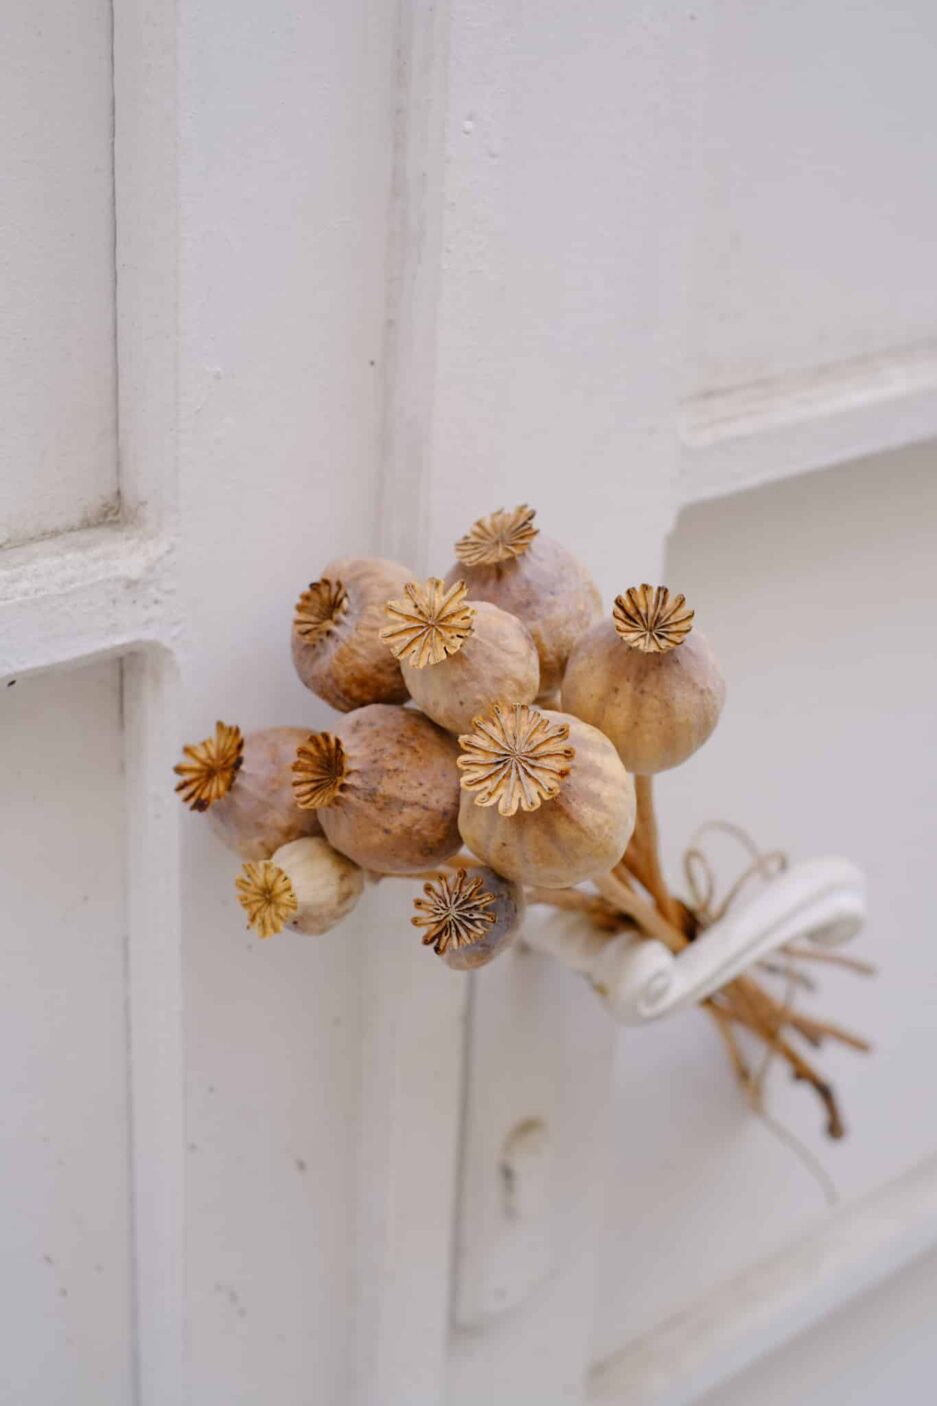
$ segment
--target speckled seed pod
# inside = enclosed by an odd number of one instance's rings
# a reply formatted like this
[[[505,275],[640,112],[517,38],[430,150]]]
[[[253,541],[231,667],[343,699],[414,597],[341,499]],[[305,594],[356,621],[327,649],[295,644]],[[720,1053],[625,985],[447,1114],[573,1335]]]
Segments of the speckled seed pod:
[[[311,935],[324,934],[338,924],[356,905],[364,888],[364,873],[356,864],[336,851],[322,837],[308,837],[293,841],[277,850],[269,861],[246,863],[236,881],[239,901],[247,913],[250,927],[262,938],[268,938],[286,927]]]
[[[423,930],[422,942],[436,951],[452,969],[461,971],[472,970],[485,965],[510,946],[523,920],[525,909],[523,890],[485,866],[468,871],[463,868],[424,884],[423,895],[413,901],[418,914],[411,919],[413,925]]]
[[[396,562],[375,558],[356,559],[348,558],[329,563],[321,579],[311,584],[297,602],[292,629],[292,653],[295,667],[304,684],[338,711],[344,712],[376,702],[403,703],[408,695],[398,664],[381,641],[379,632],[386,622],[384,608],[388,599],[399,594],[414,573]]]
[[[456,766],[457,748],[453,739],[422,714],[413,709],[376,704],[359,709],[343,719],[336,733],[315,733],[305,740],[293,765],[293,789],[299,806],[317,811],[325,834],[334,847],[367,869],[385,873],[403,873],[435,867],[458,851],[459,774]]]
[[[390,622],[381,635],[400,662],[404,679],[414,701],[433,721],[453,732],[462,732],[471,727],[472,719],[496,701],[532,702],[539,692],[539,659],[531,634],[517,618],[487,602],[466,602],[466,585],[459,580],[446,589],[438,578],[430,578],[423,586],[412,582],[405,587],[406,599],[387,602],[386,613]]]
[[[635,819],[635,788],[610,741],[598,730],[571,716],[524,706],[505,708],[496,705],[488,714],[477,719],[472,734],[460,738],[462,785],[459,825],[464,842],[485,864],[514,881],[549,888],[567,887],[610,870],[622,856],[633,831]]]
[[[597,588],[583,565],[561,544],[544,536],[532,525],[535,511],[524,504],[511,512],[502,510],[479,520],[456,545],[457,562],[446,577],[446,586],[463,579],[472,601],[487,601],[516,616],[530,630],[540,658],[540,697],[545,697],[559,686],[565,663],[576,640],[601,613],[601,599]]]
[[[562,690],[563,709],[601,729],[614,743],[626,767],[636,774],[649,775],[675,767],[687,759],[707,740],[717,724],[724,703],[725,685],[713,651],[700,631],[693,628],[693,615],[681,594],[671,600],[667,588],[643,585],[617,597],[613,617],[594,626],[578,643],[569,660]]]
[[[321,835],[322,829],[315,813],[299,809],[292,790],[292,764],[298,746],[308,734],[306,729],[287,727],[270,728],[243,735],[238,727],[217,722],[215,736],[183,749],[185,760],[174,768],[180,779],[175,790],[193,811],[207,813],[210,824],[226,845],[246,860],[267,859],[282,845],[306,835]]]

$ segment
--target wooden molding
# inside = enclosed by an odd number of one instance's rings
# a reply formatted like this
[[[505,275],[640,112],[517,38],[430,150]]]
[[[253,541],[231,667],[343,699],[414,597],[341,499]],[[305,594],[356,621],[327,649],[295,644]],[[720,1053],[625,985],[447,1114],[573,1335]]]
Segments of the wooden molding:
[[[830,366],[705,393],[683,402],[679,424],[681,445],[678,480],[681,502],[685,505],[919,441],[937,433],[937,342],[926,343],[844,361]]]
[[[700,1396],[902,1268],[937,1243],[937,1158],[930,1158],[916,1168],[826,1221],[822,1228],[733,1279],[696,1304],[606,1360],[595,1364],[589,1374],[588,1406],[675,1406]]]

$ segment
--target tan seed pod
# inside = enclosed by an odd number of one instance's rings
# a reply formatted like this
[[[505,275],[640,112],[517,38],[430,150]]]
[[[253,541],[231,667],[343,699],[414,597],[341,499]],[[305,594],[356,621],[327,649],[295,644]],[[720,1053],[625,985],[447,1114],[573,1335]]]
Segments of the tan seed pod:
[[[508,708],[496,706],[476,721],[472,734],[460,738],[463,792],[458,823],[464,842],[485,864],[514,881],[549,888],[567,887],[610,870],[624,854],[635,823],[635,785],[608,739],[598,730],[569,715],[523,706]]]
[[[236,881],[239,901],[247,913],[250,927],[262,938],[268,938],[286,927],[312,935],[324,934],[339,923],[357,904],[364,887],[364,873],[355,863],[335,850],[322,837],[306,837],[281,846],[268,861],[246,863]]]
[[[287,727],[266,728],[243,736],[239,727],[218,721],[214,736],[184,748],[184,760],[173,769],[180,778],[175,790],[193,811],[207,814],[212,827],[227,846],[243,858],[253,860],[269,858],[281,845],[306,835],[321,835],[321,826],[314,812],[300,810],[292,790],[292,764],[298,746],[307,735],[306,729]]]
[[[423,586],[411,582],[406,588],[407,599],[388,602],[386,609],[389,622],[381,636],[400,660],[405,682],[416,704],[439,725],[455,733],[469,729],[473,718],[496,701],[532,702],[539,691],[539,658],[530,633],[518,619],[488,602],[466,602],[466,585],[459,580],[446,589],[438,578],[430,578]]]
[[[682,595],[671,598],[667,588],[641,585],[617,597],[613,617],[598,623],[580,640],[569,660],[561,691],[565,710],[601,729],[615,745],[626,767],[636,774],[649,775],[675,767],[687,759],[709,738],[717,723],[724,703],[725,685],[714,654],[703,634],[693,627],[693,614]]]
[[[299,806],[314,809],[331,844],[365,868],[384,873],[405,873],[434,867],[452,856],[461,844],[458,829],[459,788],[456,742],[416,709],[376,704],[358,709],[343,719],[335,733],[311,734],[300,747],[293,768],[293,789]]]
[[[295,610],[292,631],[292,655],[297,672],[304,684],[338,711],[344,712],[376,702],[403,703],[408,696],[398,663],[380,640],[380,631],[386,622],[384,608],[387,600],[402,591],[413,573],[399,563],[377,558],[348,558],[329,563],[319,580],[310,584],[300,597]]]
[[[558,688],[566,661],[575,642],[600,614],[602,601],[594,581],[576,557],[561,544],[540,534],[533,524],[534,510],[523,505],[511,511],[501,510],[477,521],[456,546],[457,562],[445,578],[447,586],[464,579],[472,602],[487,601],[517,617],[529,629],[540,658],[540,698]]]
[[[480,867],[467,872],[464,867],[424,884],[423,895],[413,901],[418,914],[411,919],[413,925],[423,930],[422,943],[432,947],[454,970],[473,970],[491,961],[512,943],[523,920],[525,908],[523,889],[486,867]]]

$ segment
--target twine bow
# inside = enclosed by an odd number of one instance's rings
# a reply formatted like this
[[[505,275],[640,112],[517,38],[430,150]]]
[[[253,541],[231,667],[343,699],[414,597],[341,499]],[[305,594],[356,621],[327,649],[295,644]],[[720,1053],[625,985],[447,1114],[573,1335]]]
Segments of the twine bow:
[[[782,850],[762,851],[742,827],[723,821],[708,821],[698,828],[683,855],[683,869],[691,900],[691,906],[701,928],[706,928],[721,920],[755,877],[767,882],[785,870],[790,862]],[[714,868],[700,842],[703,836],[713,832],[721,832],[734,840],[749,854],[749,862],[737,877],[720,901],[716,902],[716,877]]]

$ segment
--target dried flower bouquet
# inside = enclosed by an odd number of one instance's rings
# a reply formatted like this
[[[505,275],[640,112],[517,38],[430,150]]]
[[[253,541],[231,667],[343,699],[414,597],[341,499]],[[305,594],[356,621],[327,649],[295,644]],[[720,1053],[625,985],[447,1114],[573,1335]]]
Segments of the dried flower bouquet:
[[[406,566],[379,559],[336,560],[301,594],[293,619],[292,654],[301,681],[343,715],[329,732],[282,726],[246,735],[219,721],[214,737],[184,749],[176,790],[193,811],[206,813],[222,839],[246,861],[235,885],[252,930],[264,939],[286,928],[319,935],[336,926],[361,898],[366,873],[423,879],[412,920],[426,945],[455,970],[470,970],[493,960],[520,935],[527,905],[544,904],[576,912],[598,934],[655,938],[675,953],[700,939],[712,917],[705,902],[675,898],[661,870],[652,776],[682,763],[706,741],[718,722],[726,692],[717,661],[683,596],[643,584],[625,591],[604,616],[599,591],[578,559],[535,527],[533,509],[523,506],[480,519],[456,545],[457,561],[444,579],[415,580]],[[758,1107],[762,1086],[744,1039],[779,1058],[822,1100],[829,1137],[842,1137],[844,1126],[833,1090],[800,1048],[832,1040],[866,1050],[861,1036],[803,1015],[747,972],[704,1000],[747,1098]],[[765,972],[808,984],[802,968],[822,953],[787,948]]]

